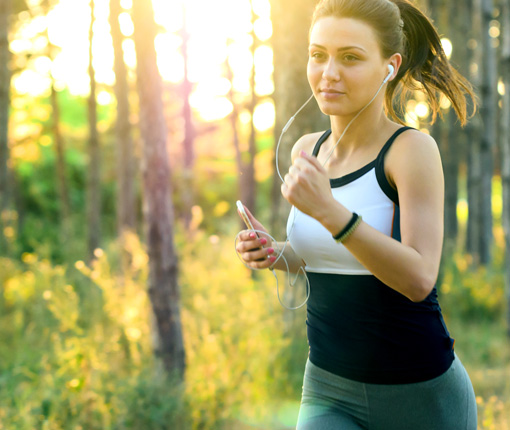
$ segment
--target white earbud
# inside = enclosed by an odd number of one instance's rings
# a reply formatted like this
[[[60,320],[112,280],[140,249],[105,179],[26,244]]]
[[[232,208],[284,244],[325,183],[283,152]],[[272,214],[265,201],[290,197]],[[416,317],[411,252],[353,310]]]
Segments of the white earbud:
[[[384,78],[383,84],[389,81],[389,80],[393,74],[395,69],[394,70],[394,66],[390,64],[389,66],[388,64],[388,74],[385,79]]]

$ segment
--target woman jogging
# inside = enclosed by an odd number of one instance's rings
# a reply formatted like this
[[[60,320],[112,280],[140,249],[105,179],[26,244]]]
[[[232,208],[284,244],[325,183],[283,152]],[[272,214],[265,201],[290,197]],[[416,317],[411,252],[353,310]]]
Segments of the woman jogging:
[[[310,283],[310,294],[307,306],[307,333],[310,350],[305,370],[301,405],[297,430],[364,429],[381,430],[475,430],[477,426],[476,401],[470,380],[454,350],[454,343],[444,323],[435,286],[440,265],[443,237],[444,182],[440,156],[436,143],[428,134],[403,125],[394,112],[399,101],[405,100],[405,90],[422,89],[428,97],[434,120],[439,110],[441,94],[449,100],[462,124],[466,122],[466,97],[474,98],[470,85],[449,63],[442,49],[439,36],[428,18],[407,0],[323,0],[316,7],[310,31],[308,81],[320,109],[330,117],[331,127],[328,131],[305,135],[295,143],[291,154],[292,165],[284,179],[282,194],[293,205],[288,224],[289,243],[283,254],[293,273],[304,267]],[[245,263],[255,269],[286,268],[269,238],[246,230],[240,234],[237,250]],[[254,229],[265,231],[263,226],[249,213]]]

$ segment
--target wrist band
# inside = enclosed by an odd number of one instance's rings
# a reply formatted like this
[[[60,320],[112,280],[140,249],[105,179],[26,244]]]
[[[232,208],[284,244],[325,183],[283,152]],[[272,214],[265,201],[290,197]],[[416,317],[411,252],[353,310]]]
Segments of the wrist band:
[[[350,220],[347,224],[337,235],[333,236],[333,239],[338,243],[342,243],[354,232],[361,222],[363,218],[356,213],[354,211],[353,214]]]

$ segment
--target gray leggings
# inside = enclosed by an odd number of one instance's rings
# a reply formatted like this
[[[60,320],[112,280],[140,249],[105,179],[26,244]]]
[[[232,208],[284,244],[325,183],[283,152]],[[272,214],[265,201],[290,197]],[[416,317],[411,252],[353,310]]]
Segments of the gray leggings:
[[[452,365],[445,373],[433,379],[424,382],[396,385],[367,384],[343,378],[319,368],[308,360],[306,364],[301,405],[298,419],[297,430],[473,430],[477,430],[477,415],[475,395],[468,375],[459,359],[455,357]]]

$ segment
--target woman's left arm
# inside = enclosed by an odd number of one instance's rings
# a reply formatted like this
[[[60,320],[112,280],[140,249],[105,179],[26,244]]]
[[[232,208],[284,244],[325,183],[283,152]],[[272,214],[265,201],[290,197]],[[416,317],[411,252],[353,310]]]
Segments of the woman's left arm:
[[[437,280],[443,241],[444,181],[439,151],[434,139],[420,132],[415,131],[402,134],[394,143],[386,157],[387,174],[398,190],[400,211],[401,242],[382,233],[363,221],[344,244],[363,266],[385,284],[416,302],[424,300],[431,292]],[[327,173],[315,157],[301,153],[292,166],[282,186],[282,194],[292,204],[305,213],[315,218],[334,235],[341,231],[353,214],[333,198]]]

